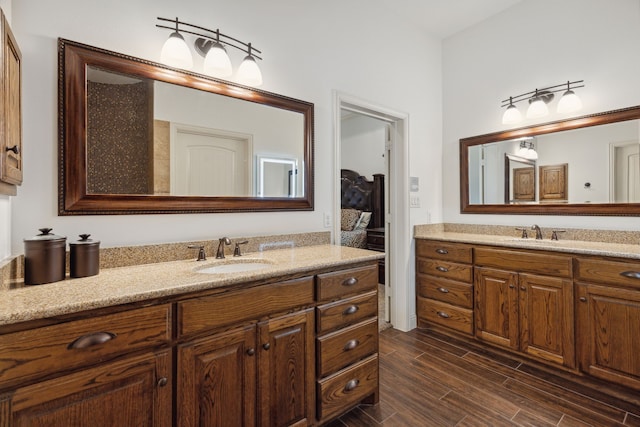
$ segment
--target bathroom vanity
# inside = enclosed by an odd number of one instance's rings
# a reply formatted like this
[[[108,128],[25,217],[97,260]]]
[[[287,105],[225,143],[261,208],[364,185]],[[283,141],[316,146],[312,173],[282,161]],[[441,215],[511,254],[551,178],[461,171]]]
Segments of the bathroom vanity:
[[[193,260],[106,269],[96,276],[31,287],[3,290],[0,307],[0,426],[36,425],[61,426],[71,425],[202,426],[236,425],[243,426],[320,425],[361,403],[378,401],[377,262],[381,254],[357,249],[323,245],[248,254],[240,259],[197,262]],[[237,272],[208,274],[199,271],[212,266],[260,262],[265,268]]]
[[[442,232],[416,236],[416,282],[418,327],[436,326],[455,333],[463,333],[490,345],[498,346],[578,374],[586,374],[640,390],[640,343],[637,332],[640,328],[640,251],[637,245],[618,245],[592,242],[540,241],[497,236]]]

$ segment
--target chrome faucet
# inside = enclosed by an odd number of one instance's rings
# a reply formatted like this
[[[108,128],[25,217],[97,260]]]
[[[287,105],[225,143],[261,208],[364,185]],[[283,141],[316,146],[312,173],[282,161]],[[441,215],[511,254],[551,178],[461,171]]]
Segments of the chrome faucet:
[[[542,240],[543,238],[541,230],[539,226],[535,224],[530,228],[533,230],[535,230],[536,235],[535,238],[537,240]]]
[[[224,249],[224,245],[230,245],[231,243],[230,239],[228,237],[224,237],[219,239],[219,243],[216,254],[216,259],[224,259],[225,257]]]

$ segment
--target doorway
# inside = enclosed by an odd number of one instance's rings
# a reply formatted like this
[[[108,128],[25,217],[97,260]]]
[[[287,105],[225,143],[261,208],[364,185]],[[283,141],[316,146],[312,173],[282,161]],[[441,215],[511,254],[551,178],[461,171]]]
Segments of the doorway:
[[[412,283],[409,279],[409,248],[411,247],[408,202],[408,115],[352,96],[336,92],[334,121],[335,137],[334,152],[335,156],[334,167],[334,218],[340,218],[340,170],[342,163],[342,117],[344,113],[362,115],[385,123],[386,140],[384,147],[383,165],[385,178],[385,222],[384,226],[385,244],[385,287],[384,316],[396,329],[407,331],[415,327],[415,296]],[[340,234],[340,221],[334,221],[334,241]]]

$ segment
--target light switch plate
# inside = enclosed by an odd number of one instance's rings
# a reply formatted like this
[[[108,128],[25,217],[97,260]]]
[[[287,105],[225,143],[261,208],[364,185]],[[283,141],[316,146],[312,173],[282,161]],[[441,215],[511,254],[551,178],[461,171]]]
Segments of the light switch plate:
[[[410,196],[410,207],[413,208],[419,208],[420,206],[420,200],[419,196]]]

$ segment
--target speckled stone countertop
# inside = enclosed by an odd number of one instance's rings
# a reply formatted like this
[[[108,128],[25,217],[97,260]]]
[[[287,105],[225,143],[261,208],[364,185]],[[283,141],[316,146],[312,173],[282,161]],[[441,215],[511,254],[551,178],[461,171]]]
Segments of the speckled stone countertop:
[[[229,257],[223,260],[210,259],[206,261],[187,260],[104,269],[96,276],[65,280],[60,282],[31,286],[17,284],[11,289],[0,291],[0,325],[5,325],[99,308],[227,286],[255,280],[269,279],[288,274],[311,272],[320,268],[338,267],[354,262],[372,261],[384,257],[384,253],[333,245],[320,245],[247,253],[239,258]],[[198,273],[197,270],[221,264],[246,263],[258,261],[270,264],[263,269],[245,272],[208,274]]]
[[[593,241],[571,240],[564,240],[560,236],[560,240],[552,241],[548,237],[542,240],[537,240],[533,238],[523,239],[513,235],[464,233],[452,231],[447,231],[433,227],[416,227],[414,231],[414,239],[431,239],[464,243],[488,245],[561,252],[575,254],[607,256],[634,259],[640,259],[640,244]]]

